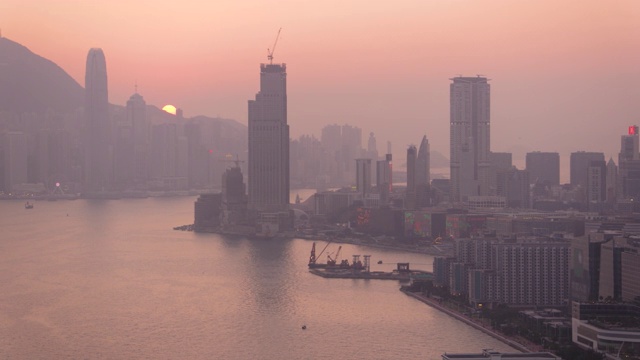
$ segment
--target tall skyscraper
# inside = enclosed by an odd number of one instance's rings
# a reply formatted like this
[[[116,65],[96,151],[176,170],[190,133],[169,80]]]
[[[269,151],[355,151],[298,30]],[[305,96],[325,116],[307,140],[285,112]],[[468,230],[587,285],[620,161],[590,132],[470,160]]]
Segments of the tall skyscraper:
[[[376,166],[376,185],[380,194],[385,194],[388,196],[392,189],[392,154],[385,154],[385,160],[378,160]]]
[[[428,140],[425,134],[423,137],[418,150],[416,161],[416,171],[415,173],[416,189],[417,207],[419,208],[431,205],[430,204],[430,149]]]
[[[371,132],[368,140],[367,153],[367,157],[371,159],[375,163],[378,159],[379,161],[378,157],[377,142],[373,132]]]
[[[405,198],[405,208],[410,209],[415,209],[417,205],[416,198],[416,170],[417,150],[415,146],[411,145],[407,150],[406,161],[407,175],[407,184]]]
[[[497,195],[506,197],[507,206],[511,208],[517,208],[526,209],[531,207],[529,188],[530,183],[529,176],[529,172],[526,170],[519,170],[514,167],[506,171],[499,171],[497,174]]]
[[[134,170],[133,179],[138,183],[145,183],[148,179],[148,160],[149,142],[148,125],[146,115],[146,103],[143,97],[137,91],[137,86],[136,91],[127,102],[126,109],[126,115],[127,123],[131,124],[132,128],[133,146],[133,154]]]
[[[112,176],[112,157],[111,136],[112,130],[108,110],[108,96],[106,62],[102,49],[92,48],[88,53],[86,65],[85,84],[85,109],[86,131],[84,139],[85,163],[84,173],[85,185],[85,192],[92,193],[109,190]]]
[[[555,152],[530,152],[526,154],[526,170],[529,171],[531,184],[537,183],[545,185],[559,185],[560,181],[560,162],[559,153]]]
[[[605,161],[604,153],[598,152],[590,152],[580,151],[571,153],[570,158],[570,182],[572,186],[581,186],[586,189],[588,180],[588,170],[589,164],[593,161]]]
[[[497,195],[498,179],[498,173],[505,171],[509,171],[513,166],[512,157],[512,153],[502,152],[490,152],[489,157],[490,161],[489,176],[489,195]]]
[[[476,76],[478,77],[455,77],[450,85],[450,147],[451,201],[456,202],[464,201],[468,196],[489,195],[490,141],[490,86],[486,77]]]
[[[372,182],[371,181],[371,159],[365,158],[367,159],[356,159],[356,189],[358,193],[362,194],[363,198],[370,190]]]
[[[260,91],[256,94],[255,99],[248,102],[248,132],[249,140],[248,145],[249,151],[248,162],[248,187],[249,207],[253,210],[261,212],[279,212],[288,210],[289,202],[289,128],[287,121],[286,68],[286,64],[261,64],[260,83]]]
[[[587,186],[586,199],[589,204],[596,203],[603,203],[606,199],[606,193],[607,185],[606,187],[607,167],[606,163],[603,159],[602,161],[591,161],[588,166],[587,171]]]
[[[621,135],[621,148],[618,159],[618,182],[617,197],[627,199],[636,199],[640,197],[640,152],[639,148],[640,140],[640,136],[638,132],[638,126],[629,126],[627,135]]]
[[[611,157],[607,163],[607,170],[606,183],[607,189],[606,191],[607,195],[606,197],[607,201],[612,203],[616,201],[617,197],[618,189],[618,167],[615,163]]]

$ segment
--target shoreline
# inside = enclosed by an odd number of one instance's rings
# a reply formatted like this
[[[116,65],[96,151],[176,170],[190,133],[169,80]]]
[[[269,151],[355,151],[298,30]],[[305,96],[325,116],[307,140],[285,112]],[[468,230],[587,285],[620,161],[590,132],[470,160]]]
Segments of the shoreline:
[[[459,313],[443,306],[430,298],[423,295],[411,292],[401,288],[400,291],[407,295],[432,307],[480,331],[524,353],[530,353],[535,351],[513,339],[499,333],[491,329],[477,323],[471,320]]]

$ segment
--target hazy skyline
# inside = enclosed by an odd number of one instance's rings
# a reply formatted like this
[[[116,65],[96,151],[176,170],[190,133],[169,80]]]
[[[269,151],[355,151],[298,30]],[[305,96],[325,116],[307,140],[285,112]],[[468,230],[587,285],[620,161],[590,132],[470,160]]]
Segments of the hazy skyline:
[[[133,92],[135,82],[148,103],[161,107],[169,103],[183,109],[186,116],[204,115],[229,117],[247,125],[247,100],[252,98],[258,85],[259,64],[267,61],[267,48],[271,48],[279,27],[283,28],[273,61],[287,63],[289,120],[293,139],[304,133],[319,136],[321,127],[332,123],[357,125],[366,132],[373,131],[381,144],[392,140],[395,154],[403,154],[408,144],[417,144],[426,133],[432,149],[448,156],[449,138],[449,79],[458,75],[473,76],[480,74],[491,78],[491,151],[560,151],[564,179],[568,174],[568,153],[579,150],[600,151],[617,160],[620,138],[629,124],[640,124],[640,33],[640,1],[603,2],[599,1],[401,1],[396,3],[361,1],[218,1],[214,3],[195,1],[172,2],[168,1],[90,1],[4,0],[0,5],[0,26],[3,36],[23,44],[36,53],[55,62],[82,85],[87,49],[100,46],[105,52],[109,82],[109,102],[123,105]]]

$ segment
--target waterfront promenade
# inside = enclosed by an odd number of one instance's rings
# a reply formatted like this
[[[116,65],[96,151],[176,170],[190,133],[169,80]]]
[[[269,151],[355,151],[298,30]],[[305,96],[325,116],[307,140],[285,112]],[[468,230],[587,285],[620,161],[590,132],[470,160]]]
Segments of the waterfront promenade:
[[[504,335],[490,328],[490,326],[477,319],[467,316],[445,306],[436,300],[421,294],[408,291],[403,288],[399,289],[407,295],[416,299],[445,313],[465,323],[470,326],[475,328],[512,347],[525,353],[543,351],[541,346],[530,342],[523,338],[519,337],[512,337]]]

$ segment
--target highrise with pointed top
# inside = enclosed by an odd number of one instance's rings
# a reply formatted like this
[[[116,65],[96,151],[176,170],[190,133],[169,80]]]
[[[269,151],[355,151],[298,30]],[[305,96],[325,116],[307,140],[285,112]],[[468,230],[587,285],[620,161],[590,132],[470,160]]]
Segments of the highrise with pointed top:
[[[110,189],[112,178],[112,155],[111,136],[112,130],[108,110],[108,95],[106,61],[102,48],[91,48],[88,53],[86,65],[85,84],[85,127],[84,146],[85,156],[84,179],[84,193],[95,193]]]

